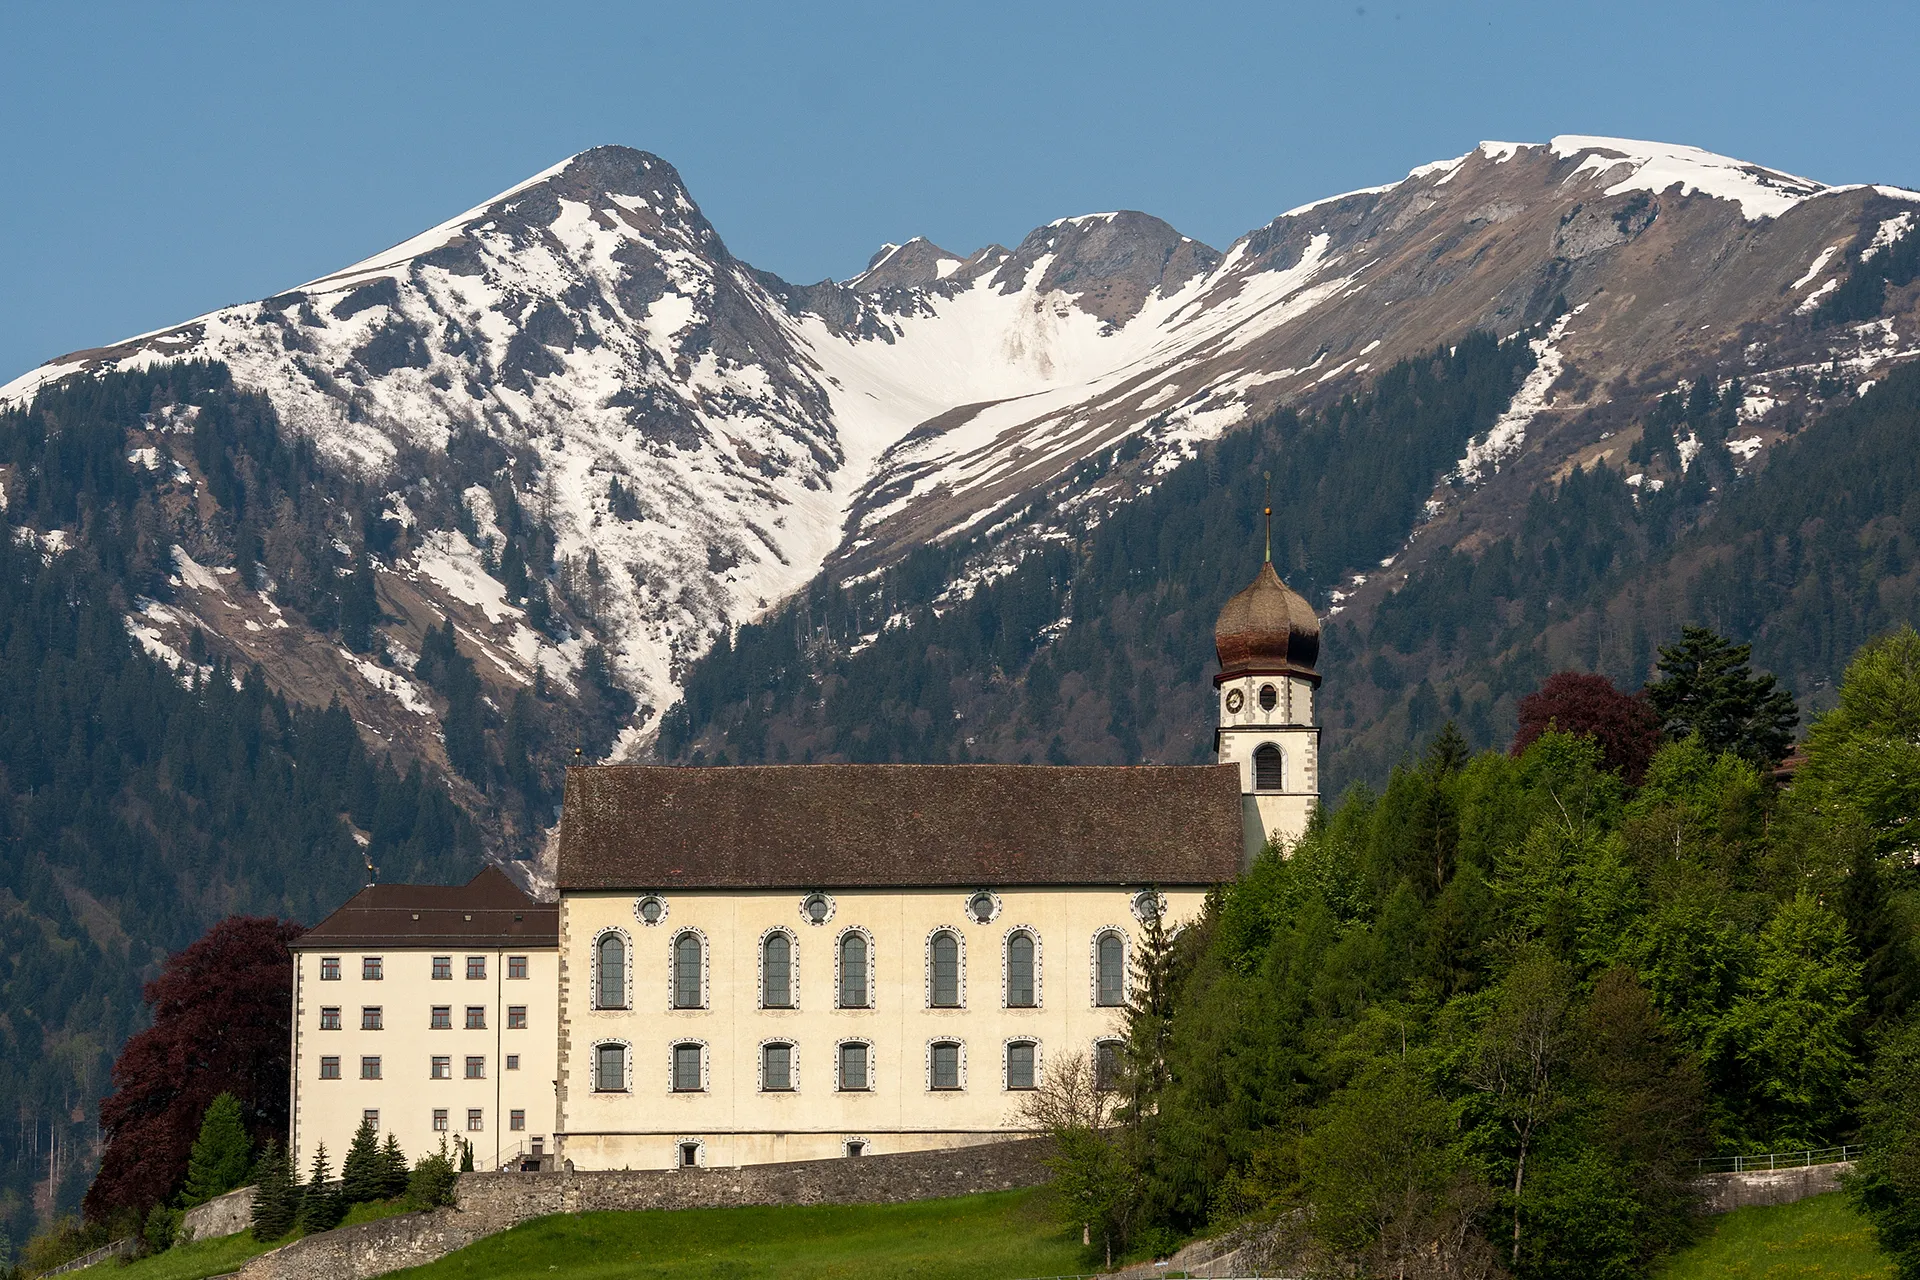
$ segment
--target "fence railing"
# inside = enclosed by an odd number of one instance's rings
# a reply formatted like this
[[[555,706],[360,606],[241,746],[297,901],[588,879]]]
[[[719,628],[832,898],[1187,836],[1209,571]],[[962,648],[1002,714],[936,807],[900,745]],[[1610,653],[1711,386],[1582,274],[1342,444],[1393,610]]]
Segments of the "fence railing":
[[[95,1250],[37,1274],[43,1278],[79,1270],[133,1251],[137,1242],[137,1237],[129,1236],[111,1242]]]
[[[1848,1162],[1858,1159],[1866,1148],[1858,1145],[1845,1145],[1836,1147],[1787,1152],[1702,1158],[1696,1164],[1700,1173],[1726,1172],[1760,1172]]]

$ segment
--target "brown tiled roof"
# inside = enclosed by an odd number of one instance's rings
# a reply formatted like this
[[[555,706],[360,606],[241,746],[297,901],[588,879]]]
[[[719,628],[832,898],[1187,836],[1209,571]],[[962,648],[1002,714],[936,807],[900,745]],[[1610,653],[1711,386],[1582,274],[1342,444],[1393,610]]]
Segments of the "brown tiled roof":
[[[558,937],[557,906],[535,902],[496,867],[488,866],[464,886],[381,884],[368,886],[292,944],[293,949],[322,950],[346,947],[523,946],[528,948],[557,947]]]
[[[567,773],[557,878],[561,889],[613,889],[1128,884],[1203,885],[1230,881],[1238,872],[1243,837],[1238,770],[1232,766],[1057,767],[996,765],[803,765],[693,768],[610,766],[572,768]]]

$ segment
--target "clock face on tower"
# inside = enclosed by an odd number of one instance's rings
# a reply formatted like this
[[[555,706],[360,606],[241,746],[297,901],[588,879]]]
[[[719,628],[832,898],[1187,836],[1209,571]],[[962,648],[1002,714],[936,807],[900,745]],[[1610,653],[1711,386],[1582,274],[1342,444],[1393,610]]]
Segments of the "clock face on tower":
[[[1231,714],[1239,714],[1245,702],[1244,692],[1238,689],[1233,689],[1228,692],[1226,699],[1226,709]]]

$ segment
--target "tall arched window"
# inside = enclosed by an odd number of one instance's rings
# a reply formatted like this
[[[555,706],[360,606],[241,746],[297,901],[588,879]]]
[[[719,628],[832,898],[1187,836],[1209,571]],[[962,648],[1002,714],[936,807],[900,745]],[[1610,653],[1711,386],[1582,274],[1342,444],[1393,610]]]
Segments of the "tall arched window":
[[[626,982],[627,956],[625,941],[619,933],[607,932],[599,938],[596,945],[596,976],[595,1007],[602,1009],[625,1009],[628,1003]]]
[[[1109,930],[1099,935],[1095,944],[1096,984],[1096,1004],[1105,1007],[1122,1006],[1125,1002],[1125,944],[1120,932]]]
[[[673,949],[673,1007],[679,1009],[696,1009],[704,1007],[703,943],[699,935],[692,932],[684,932],[675,937]]]
[[[1256,791],[1281,791],[1285,789],[1285,770],[1284,757],[1279,747],[1271,743],[1265,743],[1256,748],[1253,755],[1254,786]]]
[[[1022,928],[1010,934],[1006,944],[1006,1005],[1011,1008],[1030,1008],[1037,1006],[1036,963],[1036,949],[1034,935]]]
[[[937,1008],[960,1008],[961,969],[960,943],[957,935],[947,930],[940,930],[932,936],[929,946],[929,1004]]]
[[[761,1007],[772,1009],[793,1007],[792,970],[793,947],[792,940],[785,932],[776,931],[767,935],[762,944],[761,985]]]
[[[1105,1091],[1117,1088],[1122,1077],[1124,1044],[1114,1040],[1104,1040],[1096,1043],[1094,1050],[1094,1088]]]
[[[868,979],[871,955],[869,940],[862,932],[848,931],[839,941],[838,1007],[845,1009],[871,1008],[871,998]]]

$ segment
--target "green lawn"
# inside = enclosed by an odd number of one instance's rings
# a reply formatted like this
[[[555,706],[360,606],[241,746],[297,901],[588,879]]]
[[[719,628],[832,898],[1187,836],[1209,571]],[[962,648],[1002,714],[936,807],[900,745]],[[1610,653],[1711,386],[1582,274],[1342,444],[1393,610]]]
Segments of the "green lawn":
[[[1078,1233],[1063,1231],[1039,1211],[1037,1192],[1015,1191],[891,1205],[826,1206],[592,1213],[541,1218],[478,1242],[435,1263],[395,1274],[408,1280],[590,1280],[656,1276],[687,1280],[746,1280],[753,1277],[828,1278],[835,1280],[1004,1280],[1080,1272]]]
[[[1658,1275],[1661,1280],[1891,1280],[1893,1267],[1876,1249],[1868,1223],[1848,1206],[1843,1194],[1835,1191],[1783,1206],[1743,1209],[1709,1219],[1711,1234],[1673,1259]]]
[[[267,1243],[256,1242],[249,1231],[178,1246],[163,1253],[134,1261],[123,1267],[111,1260],[71,1274],[91,1280],[199,1280],[237,1270],[246,1261],[292,1240],[294,1236]],[[406,1211],[401,1201],[354,1205],[342,1225],[351,1225],[399,1214]]]

